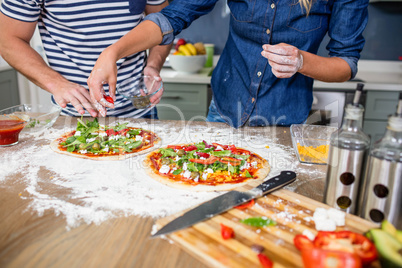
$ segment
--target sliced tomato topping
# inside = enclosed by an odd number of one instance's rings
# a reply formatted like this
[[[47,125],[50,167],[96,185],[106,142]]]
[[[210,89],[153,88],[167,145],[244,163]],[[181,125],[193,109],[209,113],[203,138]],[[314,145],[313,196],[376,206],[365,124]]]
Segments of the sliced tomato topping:
[[[220,225],[221,227],[221,234],[222,238],[226,240],[229,239],[234,238],[235,234],[233,229],[232,228],[225,225],[221,223]]]
[[[269,259],[265,254],[261,253],[260,253],[256,256],[258,256],[259,261],[262,266],[262,267],[266,268],[270,268],[273,267],[273,263],[272,260]]]
[[[182,149],[186,146],[178,145],[168,145],[167,148],[173,149],[177,150],[175,149]]]
[[[191,145],[183,149],[186,151],[190,151],[197,150],[197,147],[195,145]]]
[[[211,156],[207,153],[201,152],[196,152],[197,155],[201,157],[208,158]]]
[[[219,159],[219,161],[225,164],[231,164],[233,166],[237,166],[241,164],[241,160],[231,157],[223,157]]]

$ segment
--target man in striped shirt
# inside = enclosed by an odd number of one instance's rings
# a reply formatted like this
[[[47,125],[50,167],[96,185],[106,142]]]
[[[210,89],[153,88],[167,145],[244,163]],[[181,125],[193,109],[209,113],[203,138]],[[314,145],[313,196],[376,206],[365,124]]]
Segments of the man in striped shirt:
[[[157,12],[169,4],[167,0],[85,0],[81,1],[71,0],[2,0],[0,18],[0,52],[2,57],[13,67],[37,85],[52,94],[52,101],[63,107],[62,115],[77,116],[88,113],[94,117],[100,114],[105,116],[106,112],[101,104],[97,112],[96,103],[92,103],[86,82],[97,59],[101,52],[119,39],[142,21],[146,14]],[[127,79],[135,79],[143,73],[147,75],[159,77],[159,72],[170,49],[170,45],[152,47],[147,58],[145,50],[126,57],[117,62],[118,75],[117,80],[117,85]],[[106,109],[109,116],[129,117],[156,117],[156,109],[139,110],[135,109],[130,101],[117,94],[115,98],[115,107]],[[32,48],[29,43],[37,24],[38,26],[48,63]],[[104,85],[105,93],[109,92],[108,86]],[[162,89],[158,96],[162,96]],[[154,103],[160,102],[158,98]]]

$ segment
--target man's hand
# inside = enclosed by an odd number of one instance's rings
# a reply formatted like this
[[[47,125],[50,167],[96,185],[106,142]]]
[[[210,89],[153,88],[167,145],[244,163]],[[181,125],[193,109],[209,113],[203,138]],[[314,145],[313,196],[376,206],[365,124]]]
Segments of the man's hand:
[[[91,115],[91,116],[96,117],[97,113],[91,103],[89,92],[83,87],[77,84],[68,81],[63,83],[58,84],[55,90],[52,90],[52,94],[54,95],[55,100],[62,108],[66,108],[67,103],[71,103],[77,111],[77,113],[84,114],[86,109]]]
[[[272,71],[275,76],[279,78],[288,78],[292,76],[297,72],[303,67],[303,57],[299,49],[293,46],[283,43],[276,45],[263,45],[263,50],[261,53],[261,55],[268,59],[268,62],[272,68]]]

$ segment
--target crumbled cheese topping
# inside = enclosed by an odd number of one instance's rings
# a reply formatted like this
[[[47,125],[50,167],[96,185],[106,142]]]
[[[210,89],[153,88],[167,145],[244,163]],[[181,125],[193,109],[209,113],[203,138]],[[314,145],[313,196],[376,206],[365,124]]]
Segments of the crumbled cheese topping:
[[[186,170],[183,175],[185,178],[189,178],[191,176],[191,172],[188,170]]]
[[[86,148],[85,150],[80,150],[79,153],[84,154],[88,153],[87,152]]]
[[[81,136],[81,131],[76,131],[74,135],[75,136]]]
[[[86,139],[86,143],[88,143],[92,142],[96,140],[96,138],[88,138],[90,139]]]
[[[136,141],[142,141],[143,139],[143,137],[139,135],[136,135],[135,138]]]
[[[168,165],[162,165],[160,169],[159,168],[159,172],[165,174],[169,173],[170,169]]]

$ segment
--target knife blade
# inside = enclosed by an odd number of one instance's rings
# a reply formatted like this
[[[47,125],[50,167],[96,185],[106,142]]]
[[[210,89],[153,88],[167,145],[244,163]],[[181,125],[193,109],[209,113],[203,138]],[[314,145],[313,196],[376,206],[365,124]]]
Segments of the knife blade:
[[[258,186],[246,192],[235,191],[231,191],[208,201],[190,210],[162,227],[159,231],[151,236],[154,237],[171,233],[188,227],[222,213],[234,207],[274,191],[293,182],[296,178],[296,174],[292,171],[282,171],[281,174],[262,183]]]

